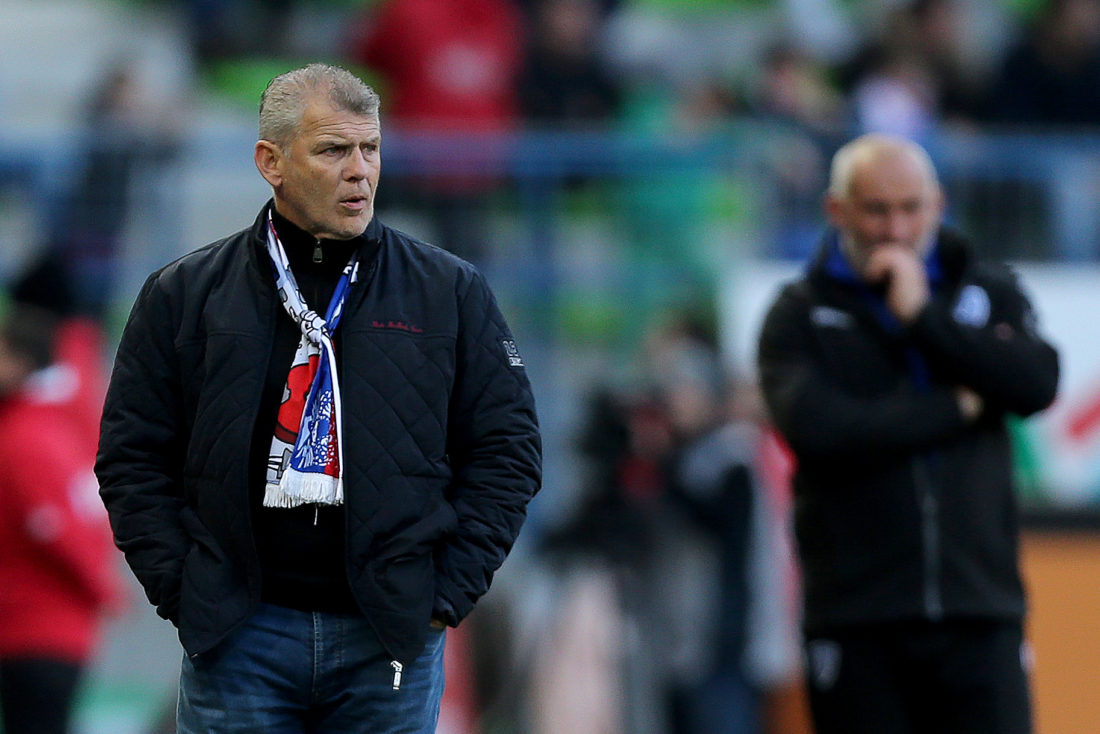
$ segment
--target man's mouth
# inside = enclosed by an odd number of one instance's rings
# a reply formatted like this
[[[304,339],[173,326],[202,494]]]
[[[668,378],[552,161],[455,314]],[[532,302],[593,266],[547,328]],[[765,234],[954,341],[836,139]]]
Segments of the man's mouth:
[[[347,197],[341,200],[341,205],[353,210],[361,210],[366,207],[368,199],[364,196],[350,196],[352,197]]]

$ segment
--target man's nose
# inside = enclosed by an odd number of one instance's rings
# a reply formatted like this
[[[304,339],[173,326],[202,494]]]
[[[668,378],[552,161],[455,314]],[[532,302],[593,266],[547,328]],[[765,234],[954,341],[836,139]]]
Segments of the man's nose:
[[[348,179],[357,181],[367,177],[369,170],[369,163],[367,159],[367,154],[363,152],[357,151],[350,156],[348,165],[345,170],[345,175]]]
[[[910,223],[909,218],[902,212],[892,212],[886,216],[885,227],[885,234],[889,240],[894,241],[905,239],[908,235],[910,227]]]

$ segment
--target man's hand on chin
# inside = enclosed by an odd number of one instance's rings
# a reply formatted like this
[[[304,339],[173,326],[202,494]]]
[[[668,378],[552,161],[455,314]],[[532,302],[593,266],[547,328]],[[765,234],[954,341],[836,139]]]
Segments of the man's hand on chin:
[[[923,261],[912,249],[899,245],[886,245],[878,248],[869,256],[864,276],[870,283],[881,283],[886,285],[886,305],[895,316],[904,324],[910,324],[915,320],[930,298],[929,284]]]

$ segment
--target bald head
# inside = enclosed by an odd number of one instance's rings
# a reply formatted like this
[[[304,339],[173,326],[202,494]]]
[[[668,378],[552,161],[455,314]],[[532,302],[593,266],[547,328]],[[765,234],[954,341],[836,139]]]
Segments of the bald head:
[[[842,248],[856,270],[862,273],[871,254],[876,248],[886,246],[903,246],[922,256],[928,249],[942,220],[943,197],[933,164],[923,147],[903,138],[877,134],[863,136],[843,146],[834,156],[825,204],[829,220],[838,231]]]
[[[835,198],[846,198],[850,195],[853,179],[857,174],[870,168],[880,167],[892,160],[902,160],[916,171],[931,186],[938,189],[939,185],[937,174],[929,156],[923,147],[908,139],[896,136],[874,133],[859,137],[840,148],[832,159],[828,191],[829,195]]]

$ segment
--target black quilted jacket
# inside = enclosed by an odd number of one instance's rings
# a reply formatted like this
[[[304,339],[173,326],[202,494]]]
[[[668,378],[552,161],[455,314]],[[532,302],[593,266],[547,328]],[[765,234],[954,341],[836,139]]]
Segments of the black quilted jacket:
[[[381,224],[375,218],[365,234],[380,243],[375,262],[361,266],[361,281],[350,291],[339,330],[345,447],[346,571],[355,598],[395,660],[412,661],[422,648],[433,608],[447,610],[456,625],[486,590],[517,536],[541,479],[541,447],[533,399],[521,355],[484,279],[470,264]],[[176,623],[184,650],[193,655],[209,650],[250,615],[260,597],[260,570],[250,525],[248,475],[249,448],[280,307],[262,238],[265,209],[252,227],[190,254],[151,274],[138,296],[121,339],[104,410],[96,471],[117,543],[159,614]]]
[[[840,279],[830,268],[835,238],[828,238],[805,278],[784,287],[768,313],[760,338],[759,363],[763,391],[775,422],[797,456],[795,526],[804,578],[805,626],[811,630],[846,624],[953,617],[1020,618],[1024,612],[1024,594],[1018,571],[1018,536],[1011,447],[1006,424],[1007,415],[1027,416],[1047,407],[1055,397],[1059,373],[1058,354],[1037,332],[1035,315],[1013,272],[1001,266],[976,262],[965,240],[945,229],[937,241],[942,278],[928,306],[911,326],[888,328],[875,309],[876,299],[851,281]],[[982,395],[985,408],[980,420],[966,425],[959,412],[954,388],[965,385]]]

